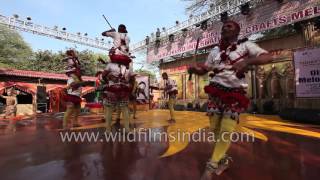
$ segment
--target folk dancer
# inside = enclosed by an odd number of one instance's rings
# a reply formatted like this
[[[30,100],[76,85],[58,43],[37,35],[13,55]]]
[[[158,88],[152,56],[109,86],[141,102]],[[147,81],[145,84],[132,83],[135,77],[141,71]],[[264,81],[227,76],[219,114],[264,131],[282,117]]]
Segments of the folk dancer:
[[[210,84],[203,88],[209,97],[208,104],[208,111],[210,126],[210,130],[214,132],[219,139],[216,143],[211,157],[207,164],[207,172],[214,173],[218,175],[222,173],[229,165],[231,159],[226,154],[231,144],[230,137],[232,132],[234,131],[239,120],[239,115],[246,110],[249,104],[249,100],[245,95],[245,90],[248,85],[245,79],[245,72],[249,65],[260,65],[268,63],[272,60],[272,56],[265,50],[261,48],[256,44],[245,39],[243,40],[238,40],[238,36],[240,32],[240,27],[235,21],[227,21],[222,25],[221,39],[219,46],[215,46],[210,53],[203,67],[198,66],[189,68],[189,73],[194,73],[199,75],[203,75],[210,71],[214,71],[210,75]]]
[[[118,32],[113,29],[103,32],[102,35],[113,39],[113,48],[109,51],[109,55],[111,62],[108,63],[102,75],[103,81],[102,80],[103,85],[97,89],[103,90],[104,94],[104,102],[106,125],[106,131],[111,132],[112,113],[115,108],[119,107],[123,115],[125,132],[129,132],[130,130],[129,126],[130,122],[128,103],[129,103],[129,96],[132,90],[131,82],[134,75],[132,71],[129,66],[132,61],[130,57],[129,48],[129,44],[130,40],[127,34],[126,26],[121,23],[118,27]]]
[[[67,83],[67,87],[65,89],[65,94],[63,98],[65,103],[66,103],[66,111],[64,115],[63,124],[63,129],[67,129],[68,123],[68,121],[72,115],[74,116],[72,121],[71,119],[71,127],[78,127],[79,125],[78,121],[78,117],[80,113],[81,105],[80,107],[81,102],[81,98],[80,98],[82,90],[82,86],[89,84],[89,82],[85,82],[82,80],[81,73],[81,65],[79,60],[74,50],[67,50],[66,53],[67,57],[63,60],[67,62],[66,72],[65,70],[65,72],[68,77]]]
[[[163,74],[162,72],[162,77],[164,81],[164,86],[163,91],[164,89],[165,94],[169,96],[168,106],[170,113],[170,119],[167,121],[170,123],[175,123],[176,121],[175,117],[174,106],[176,102],[176,97],[178,93],[178,88],[176,82],[168,77],[168,75],[165,71]]]

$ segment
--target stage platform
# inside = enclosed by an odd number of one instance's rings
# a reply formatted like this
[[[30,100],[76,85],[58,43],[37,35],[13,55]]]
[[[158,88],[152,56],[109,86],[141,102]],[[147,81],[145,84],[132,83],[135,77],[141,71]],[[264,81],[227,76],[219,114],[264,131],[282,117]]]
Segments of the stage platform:
[[[96,114],[82,114],[80,118],[81,127],[65,131],[60,130],[63,116],[62,112],[55,114],[40,114],[32,118],[14,121],[7,126],[4,121],[0,125],[0,180],[17,179],[73,179],[78,180],[87,179],[138,180],[199,180],[204,171],[206,162],[211,157],[213,142],[181,141],[177,140],[166,142],[163,137],[149,139],[142,137],[141,141],[130,142],[117,139],[113,142],[107,142],[103,137],[105,124],[102,119],[102,115]],[[281,180],[286,179],[295,180],[302,179],[307,180],[320,178],[320,126],[293,123],[282,120],[277,116],[243,114],[237,128],[237,132],[247,133],[254,137],[253,141],[247,142],[236,142],[232,144],[228,154],[233,157],[233,162],[228,170],[218,177],[214,175],[208,179],[230,179],[245,180],[249,179],[270,180]],[[197,133],[199,129],[207,135],[209,123],[206,114],[202,112],[196,112],[180,111],[176,112],[177,122],[173,124],[168,123],[169,113],[166,109],[137,112],[137,119],[131,121],[132,127],[138,130],[142,128],[152,134],[163,132],[169,133],[182,132]],[[99,133],[99,139],[95,141],[74,142],[62,142],[61,134],[72,133]]]

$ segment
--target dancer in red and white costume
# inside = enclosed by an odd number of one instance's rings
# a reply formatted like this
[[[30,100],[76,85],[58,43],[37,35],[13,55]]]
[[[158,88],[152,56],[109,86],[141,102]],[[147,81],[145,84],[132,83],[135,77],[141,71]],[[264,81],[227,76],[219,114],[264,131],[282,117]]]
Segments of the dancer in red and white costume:
[[[66,111],[64,115],[63,124],[63,128],[66,129],[68,125],[68,121],[72,115],[74,116],[73,120],[71,122],[71,127],[74,127],[79,126],[78,121],[78,117],[80,113],[81,105],[80,107],[81,100],[80,95],[81,97],[82,87],[90,83],[88,82],[84,82],[81,77],[81,65],[79,60],[74,50],[67,50],[66,53],[67,57],[63,60],[67,62],[66,73],[68,77],[66,91],[66,93],[63,98],[66,104]]]
[[[161,74],[164,81],[164,90],[165,94],[169,96],[168,106],[170,113],[170,119],[167,121],[170,123],[175,123],[176,121],[175,119],[174,106],[176,102],[176,97],[178,93],[178,88],[176,83],[175,80],[169,78],[167,73],[165,72]]]
[[[249,100],[245,95],[248,85],[245,78],[245,73],[249,65],[259,65],[268,63],[272,60],[272,56],[265,50],[261,48],[256,44],[245,39],[243,40],[238,40],[238,36],[240,32],[240,27],[235,21],[228,21],[223,24],[221,35],[221,40],[219,46],[215,46],[210,53],[204,66],[200,67],[193,67],[189,68],[189,73],[194,73],[199,75],[203,75],[210,71],[214,71],[210,75],[210,84],[204,88],[209,97],[208,104],[208,111],[210,126],[210,130],[213,131],[218,139],[215,145],[212,155],[207,164],[207,172],[213,172],[219,175],[229,166],[230,158],[226,154],[231,144],[230,138],[239,120],[239,115],[246,110],[249,104]]]
[[[129,125],[130,121],[128,104],[129,102],[129,96],[132,90],[132,82],[134,75],[132,71],[129,66],[132,61],[130,57],[129,48],[129,39],[125,25],[121,24],[118,28],[118,33],[113,29],[103,32],[102,35],[113,38],[113,48],[110,50],[109,55],[111,62],[108,63],[102,75],[103,83],[102,87],[104,94],[104,103],[106,124],[106,128],[109,133],[111,131],[112,113],[116,107],[120,107],[121,111],[123,115],[124,123],[124,127],[126,132],[130,131]]]

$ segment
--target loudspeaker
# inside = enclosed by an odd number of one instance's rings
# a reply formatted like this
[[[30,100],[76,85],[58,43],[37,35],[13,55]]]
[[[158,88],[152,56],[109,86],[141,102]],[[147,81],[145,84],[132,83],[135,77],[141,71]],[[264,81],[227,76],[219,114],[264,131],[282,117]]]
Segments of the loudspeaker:
[[[185,110],[185,106],[183,105],[178,104],[174,106],[174,110],[177,111],[184,111]]]
[[[193,104],[192,103],[188,103],[187,105],[187,109],[188,111],[192,111],[193,109]]]
[[[316,124],[320,125],[320,110],[305,109],[289,108],[287,109],[285,109],[280,112],[279,115],[282,119],[289,120],[301,123]]]
[[[229,19],[228,14],[228,12],[224,12],[220,14],[220,19],[222,23],[223,21],[223,23]]]
[[[200,112],[207,112],[208,104],[207,102],[203,104],[200,110]]]
[[[240,8],[241,14],[246,15],[248,15],[250,11],[250,4],[248,3],[246,3],[240,6]]]
[[[274,102],[271,100],[267,101],[263,104],[263,113],[266,114],[275,114],[274,107]]]
[[[45,86],[37,86],[37,103],[47,103],[47,99],[46,88]]]

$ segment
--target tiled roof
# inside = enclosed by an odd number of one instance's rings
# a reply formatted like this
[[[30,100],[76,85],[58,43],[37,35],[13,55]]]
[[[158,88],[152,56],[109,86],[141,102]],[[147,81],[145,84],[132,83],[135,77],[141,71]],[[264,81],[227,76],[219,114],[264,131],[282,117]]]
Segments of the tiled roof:
[[[52,73],[36,71],[23,70],[11,69],[0,68],[0,75],[13,76],[22,77],[39,78],[47,79],[60,80],[66,80],[69,78],[64,74]],[[86,76],[82,76],[82,79],[85,81],[94,81],[97,79],[94,77]]]

